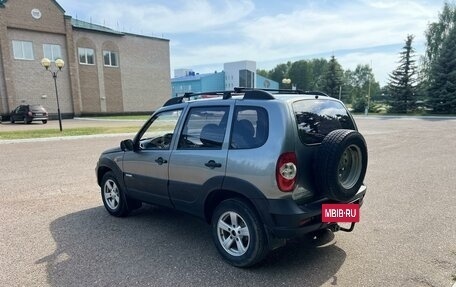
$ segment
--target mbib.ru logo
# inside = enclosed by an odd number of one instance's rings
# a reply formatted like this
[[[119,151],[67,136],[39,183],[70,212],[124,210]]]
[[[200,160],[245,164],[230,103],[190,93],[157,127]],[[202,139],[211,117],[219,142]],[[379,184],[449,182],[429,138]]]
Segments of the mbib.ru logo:
[[[322,204],[322,222],[359,222],[360,218],[360,212],[359,214],[360,209],[358,204]]]

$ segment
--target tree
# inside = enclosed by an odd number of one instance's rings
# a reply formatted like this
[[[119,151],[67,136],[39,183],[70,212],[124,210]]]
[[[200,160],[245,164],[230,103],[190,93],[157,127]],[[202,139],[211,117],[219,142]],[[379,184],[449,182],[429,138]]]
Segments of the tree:
[[[323,58],[318,58],[320,59],[313,59],[309,62],[312,70],[312,82],[310,88],[310,90],[317,91],[323,91],[324,87],[324,75],[325,75],[328,68],[328,62],[327,60]]]
[[[301,60],[299,61],[293,62],[288,73],[288,75],[291,80],[292,84],[296,86],[297,89],[300,89],[305,91],[310,90],[311,85],[312,81],[312,68],[310,64],[305,60]]]
[[[269,77],[269,72],[267,70],[263,69],[257,69],[256,73],[259,75],[264,77],[267,78]]]
[[[351,104],[354,111],[357,112],[363,112],[367,106],[368,99],[369,95],[372,99],[380,93],[380,84],[376,81],[371,68],[369,65],[364,65],[358,64],[354,71],[348,70],[344,73],[344,77],[345,89],[347,95],[345,101],[346,102]]]
[[[292,62],[287,62],[286,64],[282,63],[283,64],[279,64],[269,72],[269,78],[279,83],[280,87],[282,85],[282,81],[284,78],[288,78],[288,72],[292,64],[290,63]]]
[[[430,72],[434,63],[438,57],[440,53],[443,43],[456,23],[456,5],[445,2],[442,12],[438,16],[438,22],[434,22],[429,24],[427,29],[425,33],[426,39],[426,51],[424,56],[422,59],[422,67],[423,81],[428,81],[430,76]]]
[[[416,82],[417,82],[416,77],[417,73],[416,62],[414,59],[414,51],[412,44],[414,37],[413,35],[408,35],[405,42],[402,52],[400,52],[400,56],[399,65],[389,76],[388,90],[391,97],[390,98],[391,112],[406,113],[414,109],[417,95]]]
[[[340,89],[342,84],[342,79],[343,73],[342,69],[340,65],[337,61],[334,56],[331,56],[326,73],[323,80],[324,86],[323,90],[330,96],[336,98],[340,97],[339,96]]]
[[[440,113],[456,113],[456,34],[456,27],[453,27],[443,43],[438,56],[432,66],[428,92],[430,97],[429,102],[435,112]]]

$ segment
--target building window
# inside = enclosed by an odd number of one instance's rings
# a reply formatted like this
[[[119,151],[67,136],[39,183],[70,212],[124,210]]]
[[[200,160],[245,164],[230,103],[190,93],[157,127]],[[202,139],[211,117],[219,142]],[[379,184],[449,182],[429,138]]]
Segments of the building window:
[[[107,66],[114,67],[118,67],[118,54],[117,52],[107,51],[103,51],[104,61],[104,65]]]
[[[94,59],[94,50],[89,48],[78,48],[79,59],[79,63],[82,64],[94,65],[95,64]]]
[[[51,61],[55,61],[57,59],[62,58],[61,54],[61,50],[60,45],[52,44],[43,44],[43,51],[44,57],[50,59]]]
[[[244,69],[240,70],[239,71],[239,86],[242,87],[253,88],[254,86],[254,73],[248,70]]]
[[[15,59],[26,60],[34,60],[33,51],[33,46],[32,42],[28,41],[19,41],[13,40],[12,42],[13,46],[13,50],[14,56]]]

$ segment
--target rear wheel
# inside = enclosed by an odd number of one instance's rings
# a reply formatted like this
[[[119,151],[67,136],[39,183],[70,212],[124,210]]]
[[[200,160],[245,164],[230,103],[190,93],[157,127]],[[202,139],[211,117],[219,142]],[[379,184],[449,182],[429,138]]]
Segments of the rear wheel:
[[[47,123],[47,120],[42,120],[42,123],[45,124]]]
[[[238,267],[249,267],[259,262],[266,256],[269,251],[268,247],[266,234],[260,218],[248,203],[239,199],[229,199],[220,203],[215,210],[212,217],[212,234],[215,245],[222,257],[231,264]]]

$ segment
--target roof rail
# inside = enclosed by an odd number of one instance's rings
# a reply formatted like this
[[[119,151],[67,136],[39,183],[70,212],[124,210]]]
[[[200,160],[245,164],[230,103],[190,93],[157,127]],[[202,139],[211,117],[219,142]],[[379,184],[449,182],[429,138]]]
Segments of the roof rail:
[[[271,89],[255,88],[251,88],[237,87],[233,89],[235,90],[234,91],[238,93],[249,91],[262,91],[273,92],[291,94],[301,94],[306,93],[303,91],[298,89],[294,90],[290,89]]]
[[[243,99],[262,99],[266,100],[275,99],[273,95],[267,91],[263,90],[245,90],[244,96]]]
[[[182,96],[169,99],[163,106],[168,106],[184,102],[184,99],[189,99],[193,97],[214,96],[220,96],[224,99],[230,99],[233,94],[244,93],[243,99],[261,99],[266,100],[275,99],[274,95],[270,92],[275,92],[281,94],[296,94],[315,95],[316,99],[319,96],[324,96],[329,97],[326,93],[318,91],[304,91],[300,90],[278,89],[271,89],[251,88],[247,88],[237,87],[230,91],[221,91],[201,92],[197,93],[189,92],[186,93]]]
[[[309,95],[324,96],[329,97],[329,95],[323,92],[319,91],[304,91],[303,94]]]
[[[164,106],[168,106],[178,104],[184,102],[184,99],[190,99],[191,97],[208,96],[222,96],[223,99],[227,99],[231,98],[231,93],[234,91],[214,91],[210,92],[202,92],[198,93],[188,92],[186,93],[182,96],[172,98],[165,102]]]

